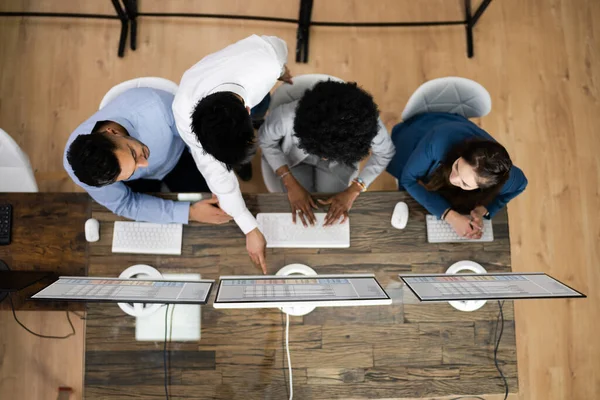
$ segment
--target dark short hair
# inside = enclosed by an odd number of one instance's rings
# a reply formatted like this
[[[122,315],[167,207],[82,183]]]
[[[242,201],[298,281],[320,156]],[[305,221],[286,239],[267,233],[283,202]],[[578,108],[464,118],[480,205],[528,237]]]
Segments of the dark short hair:
[[[67,159],[76,177],[83,183],[90,186],[101,187],[115,182],[121,171],[120,165],[115,154],[116,144],[103,131],[98,133],[84,134],[78,136],[71,144],[67,152]]]
[[[379,110],[371,95],[354,83],[331,81],[318,82],[312,89],[307,90],[297,105],[294,123],[295,136],[299,139],[299,147],[303,149],[308,153],[330,160],[353,165],[368,155],[372,141],[378,131]]]
[[[231,92],[217,92],[202,99],[198,102],[192,114],[191,129],[205,152],[211,155],[220,162],[224,163],[228,170],[247,161],[249,155],[255,150],[255,137],[251,119],[243,102]]]

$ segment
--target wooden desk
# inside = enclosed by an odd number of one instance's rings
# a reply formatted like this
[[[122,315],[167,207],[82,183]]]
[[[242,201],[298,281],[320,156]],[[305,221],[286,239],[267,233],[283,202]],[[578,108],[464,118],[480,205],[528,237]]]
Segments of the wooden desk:
[[[397,277],[398,273],[419,272],[441,273],[454,262],[467,259],[479,262],[489,271],[511,271],[507,216],[503,211],[494,220],[494,243],[429,244],[426,239],[424,210],[403,192],[379,192],[360,195],[351,214],[351,249],[270,249],[268,253],[269,274],[290,263],[304,263],[323,273],[374,273],[383,286],[396,300],[392,306],[331,308],[318,308],[305,317],[291,317],[290,346],[294,378],[294,394],[297,399],[397,398],[457,394],[503,393],[503,385],[493,364],[494,327],[498,311],[497,302],[489,302],[480,310],[470,313],[456,311],[447,304],[419,304],[407,290],[403,290]],[[284,329],[282,314],[275,309],[217,310],[212,307],[212,301],[202,308],[202,339],[198,342],[170,342],[170,393],[173,398],[213,399],[286,399],[285,352],[282,345]],[[85,388],[85,399],[164,399],[162,342],[135,342],[135,320],[111,304],[89,304],[87,317]],[[199,273],[205,278],[217,279],[221,275],[260,274],[246,255],[244,237],[234,223],[223,226],[185,225],[182,256],[122,255],[111,253],[113,215],[99,206],[93,206],[93,216],[101,221],[101,240],[90,246],[89,274],[93,276],[117,276],[124,268],[137,263],[149,264],[166,273]],[[512,393],[518,390],[513,305],[508,301],[505,305],[505,329],[498,355]],[[248,207],[253,212],[289,212],[286,196],[277,194],[246,195]],[[389,225],[395,203],[402,200],[409,204],[410,217],[407,229],[399,231]]]
[[[87,245],[84,232],[84,224],[91,214],[91,200],[87,194],[77,193],[0,193],[0,204],[12,204],[13,210],[12,243],[7,246],[0,246],[0,258],[6,262],[11,270],[28,270],[51,271],[58,275],[85,276],[87,272]],[[13,296],[16,309],[55,310],[83,310],[85,305],[79,303],[26,301],[26,299],[44,286],[35,284]],[[9,309],[10,305],[8,299],[0,304],[0,309]]]

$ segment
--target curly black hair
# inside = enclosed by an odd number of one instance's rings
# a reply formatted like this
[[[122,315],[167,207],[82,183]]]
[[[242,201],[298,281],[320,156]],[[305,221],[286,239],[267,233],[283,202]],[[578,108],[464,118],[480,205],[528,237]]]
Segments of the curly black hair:
[[[312,89],[307,90],[297,105],[294,123],[294,134],[299,140],[299,147],[310,153],[322,158],[347,164],[352,166],[368,155],[372,141],[378,131],[378,122],[379,110],[371,95],[356,84],[333,81],[329,80],[317,83]]]
[[[114,183],[121,172],[121,168],[118,159],[114,153],[116,149],[116,144],[105,134],[101,132],[78,135],[70,146],[67,152],[67,160],[71,166],[76,177],[83,183],[90,186],[99,187],[105,186]]]
[[[254,130],[252,124],[251,119],[243,102],[231,92],[217,92],[202,99],[198,102],[192,114],[191,129],[202,146],[204,151],[223,163],[229,171],[236,166],[247,162],[248,156],[253,153],[255,146]]]

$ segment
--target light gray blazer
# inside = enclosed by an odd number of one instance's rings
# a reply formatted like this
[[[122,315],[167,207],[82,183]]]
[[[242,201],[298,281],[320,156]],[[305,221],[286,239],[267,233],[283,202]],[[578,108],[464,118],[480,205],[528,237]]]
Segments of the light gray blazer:
[[[263,155],[274,172],[284,164],[291,168],[299,164],[310,155],[298,146],[299,141],[294,134],[293,123],[298,100],[278,106],[269,112],[265,121],[259,131],[259,142]],[[380,173],[385,170],[395,153],[395,148],[386,129],[381,120],[379,120],[379,130],[371,144],[371,155],[362,171],[358,173],[359,163],[352,167],[342,163],[330,162],[330,170],[341,179],[348,182],[358,175],[368,187]]]

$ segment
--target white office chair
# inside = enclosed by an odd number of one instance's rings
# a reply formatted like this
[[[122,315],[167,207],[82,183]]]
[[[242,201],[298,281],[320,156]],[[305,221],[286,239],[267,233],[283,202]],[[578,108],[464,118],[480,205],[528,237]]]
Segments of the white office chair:
[[[28,156],[23,152],[15,141],[4,130],[0,129],[0,192],[38,192],[38,187],[35,178]]]
[[[99,109],[101,109],[118,96],[124,92],[130,89],[142,87],[152,88],[162,90],[174,94],[176,94],[178,87],[176,83],[166,79],[158,77],[141,77],[125,81],[111,88],[105,95],[100,104]]]
[[[458,77],[444,77],[431,80],[421,85],[410,97],[402,113],[402,119],[406,120],[415,115],[427,112],[444,112],[458,114],[468,118],[482,117],[488,114],[491,110],[491,98],[489,93],[481,84],[469,79]]]
[[[319,82],[328,80],[345,82],[339,78],[323,74],[307,74],[293,77],[293,85],[283,84],[276,89],[272,96],[269,108],[273,109],[283,104],[298,100],[303,96],[305,91],[311,88]],[[264,182],[267,189],[270,193],[274,193],[282,191],[279,179],[263,156],[261,159],[261,169]]]

